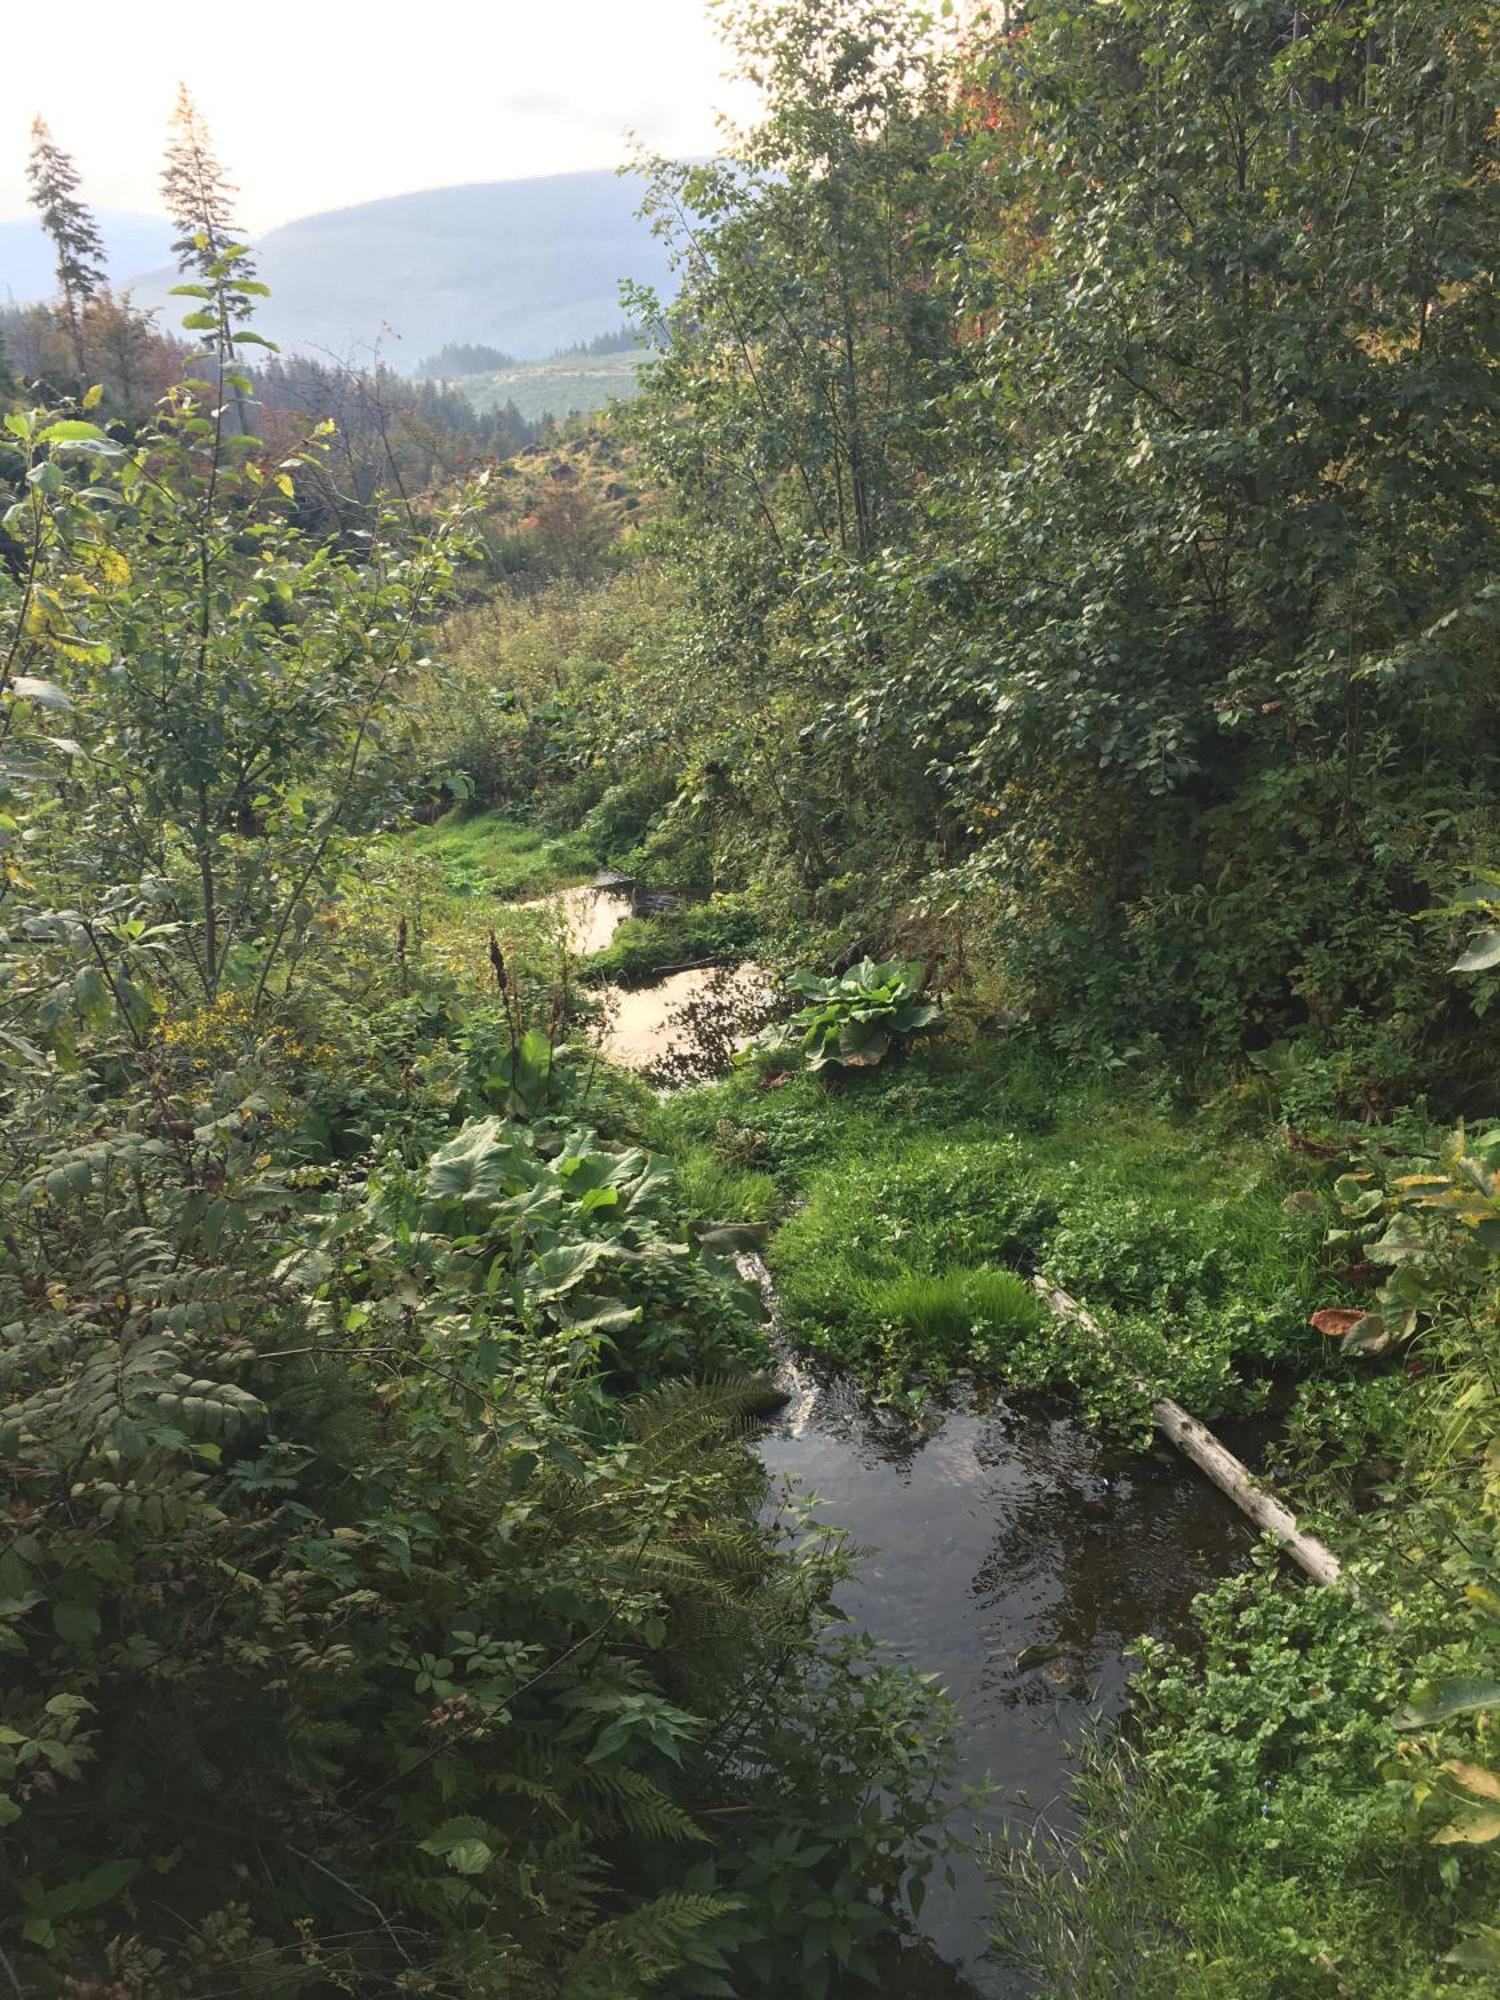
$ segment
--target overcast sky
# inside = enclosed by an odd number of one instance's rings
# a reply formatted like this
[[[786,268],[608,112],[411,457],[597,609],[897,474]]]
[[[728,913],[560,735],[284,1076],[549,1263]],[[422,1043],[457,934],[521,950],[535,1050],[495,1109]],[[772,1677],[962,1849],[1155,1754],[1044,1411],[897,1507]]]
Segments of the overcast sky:
[[[340,0],[259,0],[251,7],[155,0],[72,0],[65,10],[28,3],[8,8],[3,40],[7,79],[0,105],[0,218],[23,213],[29,121],[39,111],[82,170],[85,197],[95,206],[159,213],[157,174],[177,81],[186,81],[210,124],[219,153],[241,191],[241,225],[254,234],[301,215],[420,188],[618,165],[631,128],[656,150],[684,156],[714,150],[714,111],[745,115],[747,99],[722,81],[727,59],[702,0],[416,0],[397,9]]]

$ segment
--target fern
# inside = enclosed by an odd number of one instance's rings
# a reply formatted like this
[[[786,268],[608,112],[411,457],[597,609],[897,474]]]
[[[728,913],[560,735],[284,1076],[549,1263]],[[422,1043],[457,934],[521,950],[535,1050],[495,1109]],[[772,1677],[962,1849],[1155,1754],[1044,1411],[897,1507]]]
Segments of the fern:
[[[581,1774],[581,1790],[602,1810],[606,1820],[617,1824],[633,1836],[669,1842],[701,1842],[707,1837],[691,1816],[645,1775],[629,1767],[585,1766]]]
[[[627,1915],[601,1925],[566,1970],[562,1989],[566,2000],[611,2000],[644,1986],[647,1990],[687,1964],[686,1947],[705,1928],[735,1914],[744,1906],[736,1899],[673,1891],[658,1896]],[[633,1984],[621,1979],[622,1966],[628,1968]]]

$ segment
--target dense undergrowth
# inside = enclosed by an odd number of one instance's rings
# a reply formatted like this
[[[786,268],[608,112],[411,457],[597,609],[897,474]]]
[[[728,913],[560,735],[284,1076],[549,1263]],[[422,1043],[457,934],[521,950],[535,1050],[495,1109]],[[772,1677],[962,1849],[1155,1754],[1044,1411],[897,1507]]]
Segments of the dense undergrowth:
[[[1183,1655],[1144,1641],[1129,1723],[1087,1747],[1073,1797],[1083,1837],[1019,1833],[991,1857],[1002,1888],[1000,1947],[1060,1996],[1320,1995],[1332,1982],[1380,1998],[1496,1988],[1488,1802],[1500,1785],[1481,1765],[1500,1683],[1489,1678],[1500,1598],[1483,1441],[1495,1296],[1491,1152],[1434,1158],[1436,1127],[1348,1136],[1348,1153],[1316,1161],[1273,1131],[1242,1091],[1197,1104],[1119,1077],[1080,1082],[1022,1039],[964,1046],[941,1043],[835,1090],[763,1065],[663,1105],[653,1122],[663,1141],[717,1167],[716,1197],[783,1217],[769,1252],[790,1334],[897,1400],[942,1389],[956,1370],[1081,1400],[1105,1426],[1149,1430],[1144,1384],[1210,1416],[1276,1407],[1282,1468],[1308,1519],[1352,1564],[1368,1603],[1301,1584],[1270,1556],[1200,1600],[1200,1645]],[[1426,1309],[1426,1330],[1410,1354],[1344,1335],[1348,1353],[1307,1324],[1311,1307],[1344,1308],[1339,1328],[1397,1308],[1370,1295],[1379,1270]],[[1104,1342],[1051,1320],[1016,1274],[1038,1270],[1086,1300],[1103,1325]],[[1412,1202],[1430,1202],[1442,1226],[1411,1230]]]
[[[848,1562],[835,1537],[761,1517],[764,1481],[743,1434],[766,1402],[759,1300],[694,1224],[692,1191],[637,1142],[646,1095],[577,1036],[571,960],[555,920],[497,900],[568,877],[579,849],[480,821],[389,839],[409,799],[397,720],[427,628],[469,554],[464,506],[370,519],[348,545],[317,539],[292,518],[298,461],[267,470],[259,440],[224,428],[243,383],[231,334],[251,301],[236,252],[200,252],[209,349],[151,427],[123,436],[91,392],[72,408],[19,407],[6,420],[7,534],[23,554],[0,572],[3,1162],[0,1215],[0,1973],[18,1992],[127,1999],[383,1992],[512,1996],[819,1991],[865,1982],[911,1920],[950,1777],[941,1697],[836,1625],[829,1595]]]
[[[827,1094],[814,1076],[754,1066],[657,1114],[676,1141],[713,1152],[723,1173],[721,1204],[744,1188],[751,1209],[765,1213],[765,1176],[777,1186],[786,1216],[770,1252],[787,1325],[813,1352],[855,1369],[893,1395],[944,1382],[954,1368],[984,1367],[1018,1388],[1068,1387],[1109,1420],[1135,1422],[1153,1394],[1172,1393],[1208,1415],[1257,1407],[1277,1369],[1298,1367],[1310,1354],[1305,1322],[1322,1231],[1317,1212],[1284,1204],[1308,1175],[1286,1148],[1255,1134],[1232,1108],[1210,1118],[1108,1080],[1069,1085],[1060,1066],[1020,1039],[949,1042]],[[1103,1340],[1072,1331],[1006,1282],[1005,1273],[1039,1273],[1085,1299],[1103,1324]]]
[[[744,1431],[764,1404],[765,1328],[725,1249],[764,1232],[791,1334],[889,1399],[919,1398],[979,1369],[1139,1436],[1153,1389],[1209,1415],[1278,1412],[1277,1474],[1390,1620],[1261,1565],[1203,1600],[1199,1653],[1147,1652],[1128,1733],[1100,1738],[1081,1767],[1077,1841],[1018,1835],[995,1855],[1005,1945],[1056,1999],[1500,1993],[1500,1780],[1490,1739],[1500,1706],[1500,1153],[1491,1014],[1497,919],[1495,106],[1493,25],[1475,0],[1346,7],[1036,0],[949,43],[887,0],[751,0],[730,23],[766,116],[710,163],[652,163],[648,211],[681,257],[679,297],[632,303],[665,337],[637,408],[461,491],[408,492],[395,462],[342,495],[327,427],[257,429],[239,353],[258,292],[210,164],[181,248],[201,344],[148,412],[95,385],[73,259],[54,327],[71,394],[6,384],[0,537],[0,1976],[58,2000],[388,1992],[628,2000],[641,1993],[784,1994],[878,1983],[934,1860],[948,1768],[941,1699],[840,1629],[828,1606],[848,1556],[812,1531],[768,1523]],[[778,1027],[726,1080],[658,1102],[590,1046],[591,983],[750,954],[797,979]],[[582,967],[546,891],[604,866],[683,898]],[[1099,1334],[1053,1319],[1028,1282],[1039,1271],[1085,1301]]]

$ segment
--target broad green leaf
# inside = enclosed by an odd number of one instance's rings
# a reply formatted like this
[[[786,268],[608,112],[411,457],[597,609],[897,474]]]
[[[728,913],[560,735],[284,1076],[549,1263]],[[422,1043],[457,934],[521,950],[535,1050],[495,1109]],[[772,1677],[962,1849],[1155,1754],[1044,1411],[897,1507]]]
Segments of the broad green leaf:
[[[473,1838],[458,1842],[448,1850],[445,1858],[449,1867],[460,1875],[471,1876],[480,1874],[493,1857],[493,1850],[483,1839]]]
[[[1460,1760],[1446,1760],[1440,1768],[1448,1774],[1465,1790],[1479,1797],[1500,1803],[1500,1776],[1482,1766]]]
[[[1434,1834],[1431,1841],[1432,1845],[1486,1845],[1500,1837],[1500,1812],[1492,1812],[1479,1815],[1468,1821],[1451,1823]]]
[[[583,1243],[562,1245],[544,1252],[536,1261],[531,1274],[535,1279],[542,1297],[554,1298],[571,1289],[602,1262],[620,1257],[618,1246],[599,1240],[591,1240]]]
[[[495,1117],[466,1125],[454,1140],[434,1154],[428,1164],[427,1196],[433,1200],[496,1201],[534,1177],[533,1155],[516,1134],[516,1129]]]
[[[1474,1934],[1461,1940],[1446,1956],[1444,1961],[1462,1969],[1483,1972],[1500,1972],[1500,1929],[1479,1924]]]
[[[82,1913],[108,1903],[126,1887],[139,1872],[142,1864],[138,1859],[117,1859],[100,1865],[79,1880],[49,1892],[47,1898],[48,1914],[55,1917]]]
[[[1500,929],[1494,929],[1479,935],[1464,953],[1449,967],[1449,971],[1469,973],[1490,970],[1500,965]]]
[[[1395,1718],[1399,1727],[1421,1728],[1457,1715],[1500,1707],[1500,1682],[1481,1678],[1453,1677],[1419,1688],[1408,1705]]]
[[[79,419],[60,419],[44,427],[37,435],[37,442],[49,444],[68,444],[84,442],[110,442],[105,431],[95,424]]]

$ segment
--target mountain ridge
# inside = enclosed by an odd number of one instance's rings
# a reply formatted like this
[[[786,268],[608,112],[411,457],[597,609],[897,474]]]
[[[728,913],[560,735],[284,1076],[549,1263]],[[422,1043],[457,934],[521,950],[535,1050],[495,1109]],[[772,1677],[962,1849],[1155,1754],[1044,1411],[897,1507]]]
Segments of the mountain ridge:
[[[258,328],[285,347],[367,361],[377,349],[388,364],[405,371],[448,341],[484,341],[526,360],[539,359],[619,325],[621,280],[671,287],[666,250],[636,213],[644,187],[638,177],[599,169],[419,190],[305,216],[268,232],[254,243],[260,276],[272,291],[257,320]],[[158,268],[135,278],[130,289],[139,304],[160,310],[165,329],[181,317],[181,302],[169,297],[176,273]]]

